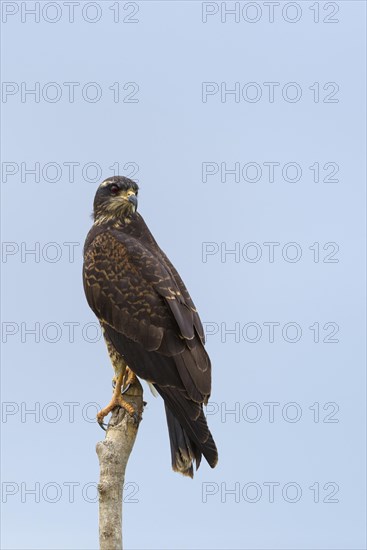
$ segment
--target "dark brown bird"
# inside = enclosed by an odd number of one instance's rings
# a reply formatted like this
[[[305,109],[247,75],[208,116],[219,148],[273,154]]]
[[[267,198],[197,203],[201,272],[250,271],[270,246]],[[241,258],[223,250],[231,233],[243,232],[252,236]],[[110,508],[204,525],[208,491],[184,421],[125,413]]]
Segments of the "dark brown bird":
[[[207,404],[211,391],[211,363],[204,346],[204,332],[198,313],[184,284],[176,270],[154,239],[143,219],[136,211],[138,190],[137,184],[128,178],[117,176],[105,180],[98,188],[94,202],[94,223],[86,239],[84,250],[83,282],[87,301],[101,323],[109,354],[115,371],[116,385],[113,400],[97,417],[99,423],[118,404],[133,414],[135,409],[123,399],[121,392],[123,378],[126,388],[136,375],[151,384],[164,400],[170,441],[173,470],[193,478],[193,460],[198,468],[203,454],[211,467],[215,467],[218,459],[217,450],[203,413],[203,404]]]

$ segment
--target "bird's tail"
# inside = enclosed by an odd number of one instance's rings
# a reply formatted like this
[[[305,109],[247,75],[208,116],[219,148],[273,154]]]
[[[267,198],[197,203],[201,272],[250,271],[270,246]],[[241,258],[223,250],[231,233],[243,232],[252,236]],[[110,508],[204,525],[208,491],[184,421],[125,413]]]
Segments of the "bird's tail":
[[[196,460],[196,470],[201,462],[201,453],[187,435],[178,421],[167,406],[166,404],[165,406],[170,443],[172,463],[172,469],[186,476],[193,478],[193,461]]]
[[[193,469],[192,465],[194,460],[196,461],[196,469],[200,466],[202,453],[210,466],[214,468],[218,460],[218,455],[216,446],[208,427],[204,413],[202,409],[202,405],[189,401],[182,396],[180,391],[174,393],[168,388],[161,388],[156,386],[157,391],[161,394],[165,401],[166,414],[170,440],[173,470],[188,476],[193,477]],[[183,414],[182,406],[185,406],[188,410]]]

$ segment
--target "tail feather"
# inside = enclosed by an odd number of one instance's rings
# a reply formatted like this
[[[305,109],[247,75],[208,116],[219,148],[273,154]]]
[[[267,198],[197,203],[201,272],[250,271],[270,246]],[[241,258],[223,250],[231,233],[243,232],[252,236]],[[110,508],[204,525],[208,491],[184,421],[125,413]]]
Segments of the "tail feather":
[[[215,443],[208,427],[202,407],[203,406],[185,398],[183,392],[171,388],[155,386],[165,401],[167,420],[170,437],[173,469],[175,470],[174,464],[181,461],[176,458],[178,453],[179,458],[184,457],[185,468],[189,460],[191,462],[196,459],[196,467],[199,467],[202,453],[210,466],[214,468],[218,460],[218,455]]]
[[[201,454],[194,443],[190,441],[190,440],[178,421],[167,406],[165,405],[166,414],[168,427],[171,451],[172,465],[173,470],[187,476],[193,478],[193,461],[196,460],[196,469],[199,467],[201,459]]]

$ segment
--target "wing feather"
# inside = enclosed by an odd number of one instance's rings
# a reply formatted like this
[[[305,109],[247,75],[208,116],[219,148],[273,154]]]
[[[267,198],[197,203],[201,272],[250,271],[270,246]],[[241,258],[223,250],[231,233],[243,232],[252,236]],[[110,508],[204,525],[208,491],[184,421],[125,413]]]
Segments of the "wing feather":
[[[89,244],[85,251],[84,272],[84,285],[88,303],[103,324],[136,343],[149,352],[156,352],[163,356],[174,357],[178,375],[178,387],[183,387],[194,401],[200,402],[207,401],[211,388],[211,370],[210,361],[203,346],[201,322],[188,293],[177,273],[172,274],[173,267],[165,255],[161,257],[159,248],[153,252],[141,242],[133,237],[112,231],[106,231],[98,234]],[[145,376],[152,382],[156,382],[157,366],[147,364]]]

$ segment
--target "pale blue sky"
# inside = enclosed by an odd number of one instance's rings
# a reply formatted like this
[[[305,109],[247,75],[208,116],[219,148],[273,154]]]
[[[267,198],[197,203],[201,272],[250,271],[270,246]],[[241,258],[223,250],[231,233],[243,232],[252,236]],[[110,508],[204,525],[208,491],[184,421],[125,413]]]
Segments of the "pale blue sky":
[[[365,128],[365,2],[318,2],[303,1],[274,7],[274,23],[270,23],[268,3],[256,2],[232,16],[224,12],[235,3],[178,1],[122,3],[108,2],[82,2],[75,8],[73,24],[66,3],[40,3],[39,24],[26,12],[35,2],[3,2],[2,55],[3,104],[2,185],[3,294],[2,431],[3,549],[97,549],[97,506],[91,484],[99,480],[95,444],[104,434],[89,418],[110,398],[112,372],[103,340],[93,342],[95,318],[86,303],[81,283],[82,247],[88,229],[94,194],[100,179],[110,176],[118,163],[121,176],[133,173],[140,183],[139,209],[158,241],[183,276],[209,334],[207,345],[213,364],[213,389],[208,420],[219,449],[219,466],[213,471],[204,462],[192,481],[171,472],[168,436],[162,402],[145,392],[148,403],[128,468],[123,538],[127,549],[365,549],[365,453],[364,288]],[[261,170],[258,182],[245,181],[242,168],[255,162]],[[241,169],[240,182],[220,171],[221,162]],[[203,163],[210,163],[215,173],[202,182]],[[289,181],[295,174],[286,164],[295,162],[300,173],[299,181]],[[269,163],[276,163],[274,181],[268,177]],[[297,263],[288,260],[296,250],[302,255]],[[74,503],[69,497],[70,484],[75,484]],[[202,101],[203,82],[211,93]],[[240,90],[221,99],[221,91]],[[39,96],[23,95],[33,87]],[[25,493],[33,487],[40,498]],[[301,94],[299,101],[292,103],[293,93]],[[269,261],[269,250],[274,249],[274,262]],[[258,262],[248,261],[257,250]],[[93,103],[94,93],[103,95]]]

